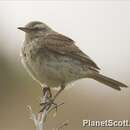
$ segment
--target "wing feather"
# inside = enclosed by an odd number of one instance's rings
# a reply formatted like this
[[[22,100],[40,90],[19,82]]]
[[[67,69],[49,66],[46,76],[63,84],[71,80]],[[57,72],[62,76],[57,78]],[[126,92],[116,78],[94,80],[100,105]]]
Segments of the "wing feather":
[[[79,60],[83,62],[90,67],[94,68],[95,69],[100,69],[96,64],[95,62],[91,60],[91,58],[84,53],[76,46],[74,41],[71,39],[61,34],[49,34],[45,37],[44,37],[43,41],[44,40],[43,44],[44,42],[43,46],[49,50],[59,54],[69,56]]]

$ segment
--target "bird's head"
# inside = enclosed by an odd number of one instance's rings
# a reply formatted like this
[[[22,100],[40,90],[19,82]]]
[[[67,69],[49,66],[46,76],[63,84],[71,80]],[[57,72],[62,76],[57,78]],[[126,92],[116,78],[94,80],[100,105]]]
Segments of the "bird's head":
[[[53,29],[50,28],[45,24],[41,22],[37,21],[34,21],[29,23],[24,27],[19,27],[17,28],[25,32],[27,37],[28,35],[30,37],[31,35],[32,39],[34,37],[42,36],[46,34],[47,33]]]

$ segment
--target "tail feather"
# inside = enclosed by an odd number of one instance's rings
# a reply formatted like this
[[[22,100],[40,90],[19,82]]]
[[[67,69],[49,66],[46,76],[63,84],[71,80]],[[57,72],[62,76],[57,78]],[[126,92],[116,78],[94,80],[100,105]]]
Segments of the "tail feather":
[[[110,78],[98,73],[95,73],[97,74],[93,74],[95,75],[91,77],[94,79],[95,79],[95,80],[100,82],[104,84],[117,90],[121,90],[121,87],[126,87],[124,88],[129,87],[123,83],[122,83],[111,78]]]

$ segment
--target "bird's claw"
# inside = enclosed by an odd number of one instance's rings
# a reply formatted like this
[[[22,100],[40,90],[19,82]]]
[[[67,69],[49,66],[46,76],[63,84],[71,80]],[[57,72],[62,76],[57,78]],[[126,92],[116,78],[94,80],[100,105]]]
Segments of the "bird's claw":
[[[51,105],[54,105],[57,111],[57,104],[53,101],[55,100],[51,98],[47,98],[49,99],[45,102],[41,102],[40,105],[42,107],[40,111],[41,112],[45,111],[43,110],[46,109],[47,109],[51,107]]]

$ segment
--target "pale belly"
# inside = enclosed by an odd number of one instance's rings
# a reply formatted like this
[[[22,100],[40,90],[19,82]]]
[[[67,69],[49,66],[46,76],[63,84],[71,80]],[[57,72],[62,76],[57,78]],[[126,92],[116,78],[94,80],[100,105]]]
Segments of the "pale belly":
[[[33,56],[27,58],[23,57],[23,61],[26,67],[30,74],[33,78],[34,79],[41,84],[45,84],[50,87],[58,87],[63,84],[65,85],[73,81],[77,80],[81,78],[87,77],[87,67],[84,67],[80,61],[76,60],[73,59],[66,56],[58,55],[60,54],[55,54],[46,50],[42,50],[41,52],[37,53],[37,54],[34,59]]]

